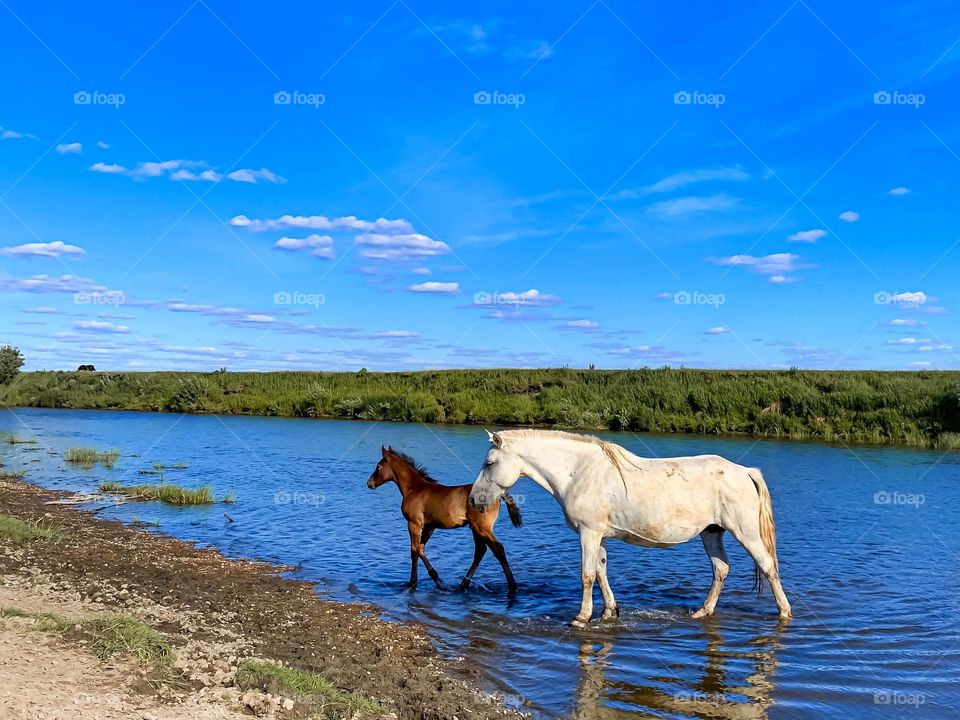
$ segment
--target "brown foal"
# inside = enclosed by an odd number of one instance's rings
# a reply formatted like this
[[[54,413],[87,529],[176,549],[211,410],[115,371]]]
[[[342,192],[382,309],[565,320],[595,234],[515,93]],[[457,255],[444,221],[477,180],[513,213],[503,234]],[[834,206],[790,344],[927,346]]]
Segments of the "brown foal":
[[[430,477],[422,466],[418,466],[412,458],[391,448],[382,448],[382,457],[366,484],[372,490],[388,482],[395,481],[402,495],[401,511],[408,524],[410,538],[411,570],[409,584],[411,589],[417,586],[418,562],[422,560],[430,576],[438,586],[442,587],[440,576],[430,563],[425,552],[425,546],[436,529],[452,529],[469,525],[472,531],[475,549],[473,562],[460,585],[461,590],[467,588],[488,547],[501,564],[511,594],[516,593],[517,585],[509,566],[504,548],[493,533],[493,527],[498,517],[500,505],[498,501],[482,512],[473,508],[468,503],[472,484],[453,486],[441,485]],[[517,528],[522,525],[521,515],[514,498],[504,492],[503,498],[512,522]]]

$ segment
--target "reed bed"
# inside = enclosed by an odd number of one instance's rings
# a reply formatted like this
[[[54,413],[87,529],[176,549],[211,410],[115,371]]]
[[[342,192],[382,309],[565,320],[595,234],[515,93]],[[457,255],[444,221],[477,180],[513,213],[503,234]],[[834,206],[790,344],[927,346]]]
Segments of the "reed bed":
[[[100,491],[105,493],[120,494],[136,500],[158,500],[169,504],[180,505],[196,505],[211,504],[215,502],[212,487],[208,484],[192,489],[171,483],[145,484],[126,486],[119,482],[101,482],[99,486]]]
[[[0,401],[9,405],[69,408],[114,408],[166,412],[239,414],[433,423],[457,423],[490,426],[531,425],[580,429],[712,434],[925,446],[957,447],[960,433],[960,373],[951,371],[904,372],[791,370],[761,371],[679,369],[598,370],[564,369],[461,370],[383,373],[369,372],[309,372],[111,373],[23,372],[0,393]]]

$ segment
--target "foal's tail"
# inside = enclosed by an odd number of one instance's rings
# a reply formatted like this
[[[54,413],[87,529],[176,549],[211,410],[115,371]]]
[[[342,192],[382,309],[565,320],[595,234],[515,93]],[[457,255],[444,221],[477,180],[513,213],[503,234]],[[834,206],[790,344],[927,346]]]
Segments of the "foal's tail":
[[[759,531],[763,545],[773,560],[773,572],[779,574],[776,547],[776,528],[773,516],[771,497],[761,471],[755,468],[750,468],[748,473],[755,486],[760,499],[759,520]],[[759,566],[755,561],[754,584],[753,588],[759,596],[762,588],[764,574]]]
[[[523,523],[520,511],[515,499],[509,493],[504,493],[502,497],[506,505],[511,522],[516,527],[522,527]]]

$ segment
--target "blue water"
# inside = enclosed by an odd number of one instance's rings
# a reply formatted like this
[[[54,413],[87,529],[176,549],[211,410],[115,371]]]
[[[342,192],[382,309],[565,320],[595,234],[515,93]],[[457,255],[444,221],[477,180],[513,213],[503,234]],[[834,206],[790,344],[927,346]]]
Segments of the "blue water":
[[[157,531],[216,547],[229,556],[260,558],[300,567],[294,575],[318,582],[319,591],[337,599],[361,599],[381,606],[387,617],[422,622],[449,656],[467,656],[505,700],[541,717],[612,718],[960,718],[960,633],[957,616],[960,507],[956,485],[960,453],[680,436],[605,434],[639,455],[662,456],[716,453],[763,470],[773,496],[781,571],[796,617],[787,625],[779,625],[770,593],[758,599],[750,591],[753,564],[732,538],[726,537],[732,571],[713,619],[691,620],[710,582],[710,567],[698,540],[669,551],[608,543],[610,580],[624,611],[618,622],[579,631],[566,625],[580,606],[578,543],[553,499],[526,479],[515,486],[526,526],[514,529],[503,512],[496,528],[522,590],[510,603],[499,566],[488,553],[469,592],[436,590],[422,568],[420,588],[412,594],[403,587],[409,572],[408,538],[395,485],[371,491],[364,485],[386,443],[410,453],[445,484],[469,483],[475,478],[487,448],[486,434],[479,428],[289,419],[23,409],[0,411],[0,429],[40,441],[36,448],[2,445],[0,454],[9,468],[24,467],[28,480],[49,487],[92,492],[103,478],[129,483],[155,480],[136,474],[154,463],[188,463],[185,470],[166,470],[166,479],[188,485],[211,482],[218,497],[235,491],[236,504],[178,508],[152,503],[103,504],[103,516],[158,524]],[[470,532],[438,531],[426,549],[446,582],[455,586],[473,558]],[[123,450],[115,469],[76,470],[61,461],[65,448],[79,444]]]

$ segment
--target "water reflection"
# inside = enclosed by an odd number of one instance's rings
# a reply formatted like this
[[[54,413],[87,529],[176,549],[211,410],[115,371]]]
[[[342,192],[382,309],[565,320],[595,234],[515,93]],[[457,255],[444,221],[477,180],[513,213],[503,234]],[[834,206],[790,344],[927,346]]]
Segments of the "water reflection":
[[[648,678],[660,681],[660,686],[636,684],[621,680],[612,680],[607,676],[615,660],[615,640],[585,641],[580,644],[578,655],[580,670],[571,719],[576,720],[634,720],[639,717],[662,718],[665,713],[669,715],[717,720],[765,720],[773,703],[774,684],[772,677],[779,664],[775,656],[787,626],[780,625],[770,632],[759,635],[749,642],[751,650],[744,652],[727,645],[714,617],[705,622],[701,639],[706,643],[699,653],[704,661],[698,679],[686,683],[679,677]],[[730,670],[731,661],[746,661],[753,667],[742,685],[737,683],[737,673]]]

